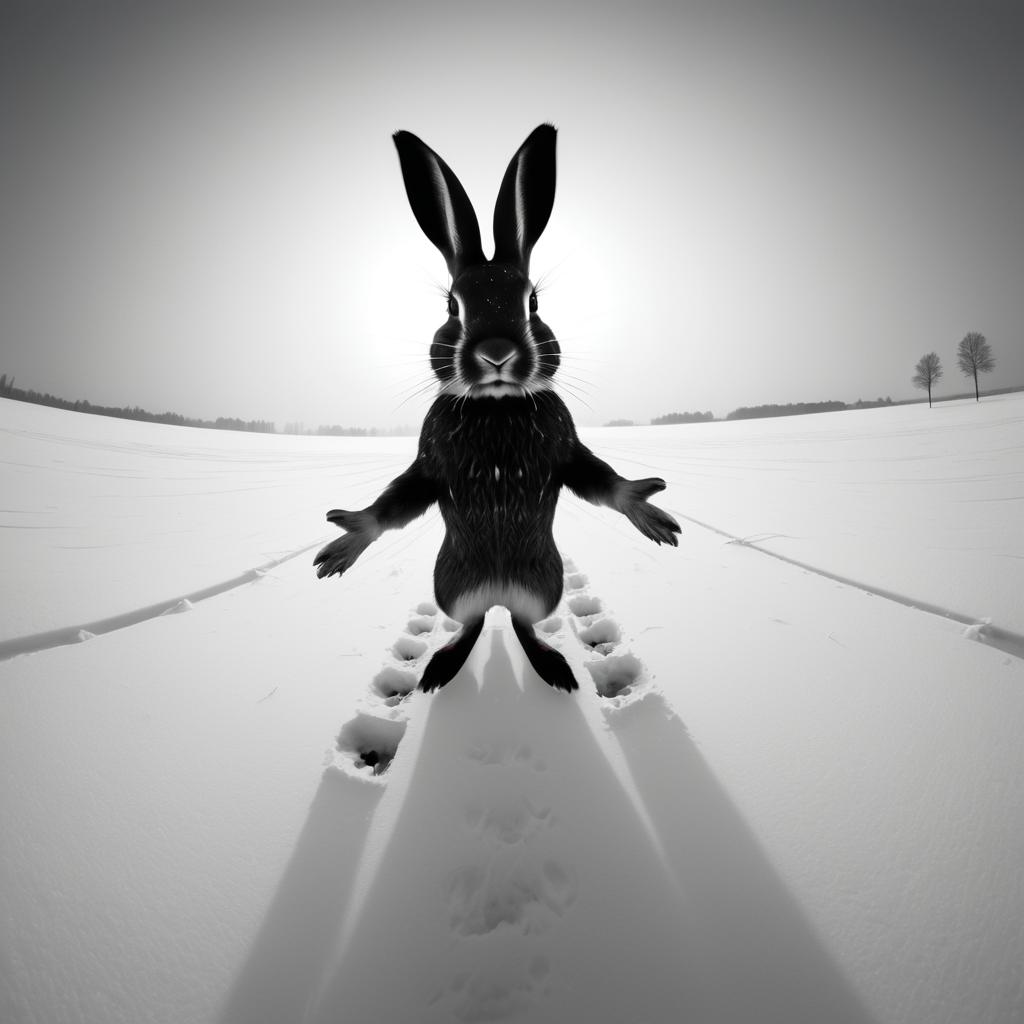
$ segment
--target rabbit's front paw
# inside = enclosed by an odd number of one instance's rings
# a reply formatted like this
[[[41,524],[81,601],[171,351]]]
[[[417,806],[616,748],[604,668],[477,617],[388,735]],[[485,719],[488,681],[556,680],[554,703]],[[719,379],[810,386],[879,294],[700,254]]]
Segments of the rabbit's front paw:
[[[329,543],[319,551],[314,560],[318,577],[322,579],[335,574],[340,575],[350,568],[367,546],[379,537],[382,531],[380,524],[376,516],[371,510],[350,511],[334,509],[327,514],[327,520],[347,531],[345,535]]]
[[[646,502],[638,502],[625,510],[625,514],[639,531],[657,544],[665,543],[674,546],[678,545],[676,534],[681,532],[680,526],[673,517],[659,508]]]
[[[340,575],[348,569],[371,542],[373,538],[363,531],[349,532],[324,546],[317,554],[313,562],[317,569],[317,576],[321,579],[335,574]]]
[[[665,482],[659,478],[648,478],[637,481],[624,481],[617,496],[617,507],[633,524],[642,534],[659,545],[663,543],[677,546],[678,542],[675,535],[681,532],[680,526],[672,516],[646,500],[649,496],[665,489]]]

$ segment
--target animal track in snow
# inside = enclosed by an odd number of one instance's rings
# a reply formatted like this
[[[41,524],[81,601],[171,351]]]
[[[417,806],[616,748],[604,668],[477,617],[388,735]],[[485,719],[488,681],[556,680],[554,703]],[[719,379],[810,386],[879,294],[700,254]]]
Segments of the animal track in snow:
[[[619,707],[624,699],[630,699],[647,680],[647,674],[641,660],[631,653],[622,651],[622,631],[616,620],[604,611],[604,602],[587,591],[589,581],[586,575],[577,571],[571,560],[562,558],[567,570],[565,578],[566,597],[564,603],[569,613],[568,618],[578,639],[588,655],[584,663],[599,696],[611,707]],[[543,630],[547,623],[542,623],[539,628]]]
[[[503,960],[499,972],[482,973],[475,974],[469,971],[457,971],[448,986],[439,990],[429,1005],[434,1006],[448,996],[452,999],[451,1016],[465,1024],[483,1024],[503,1020],[530,1020],[530,1009],[536,1002],[538,995],[547,991],[551,965],[548,957],[542,954],[531,956],[519,981],[509,982],[507,964]]]
[[[395,657],[402,662],[415,661],[428,651],[428,644],[409,636],[402,635],[396,640],[391,649]]]
[[[616,622],[608,618],[598,618],[579,632],[580,640],[587,646],[593,648],[605,647],[612,649],[621,639],[621,632]]]
[[[498,740],[493,742],[474,741],[466,750],[465,755],[467,759],[485,765],[527,764],[536,771],[545,771],[546,763],[542,757],[535,756],[529,744],[513,744],[504,740]]]
[[[420,615],[409,621],[406,630],[408,634],[415,637],[433,631],[435,624],[435,620],[432,616]]]
[[[600,661],[587,663],[586,667],[590,673],[600,696],[607,698],[614,698],[631,693],[643,675],[643,665],[637,657],[631,654],[609,656]]]
[[[405,719],[389,719],[361,712],[342,727],[337,739],[337,750],[348,757],[357,769],[369,770],[372,775],[381,775],[389,768],[406,730]]]
[[[485,806],[475,803],[470,805],[466,812],[466,823],[479,837],[488,839],[495,843],[513,846],[527,841],[548,823],[551,815],[551,808],[546,806],[536,806],[526,797],[520,795],[501,804]]]
[[[502,765],[508,763],[513,755],[508,744],[504,742],[487,743],[475,742],[466,749],[466,757],[471,760],[486,765]]]
[[[392,666],[385,666],[373,679],[371,686],[373,691],[389,706],[394,706],[406,699],[415,688],[417,683],[416,675],[411,672]]]
[[[546,778],[545,748],[532,737],[483,715],[478,730],[466,735],[459,775],[466,787],[461,812],[467,858],[437,880],[451,934],[453,963],[465,956],[473,967],[456,973],[439,991],[432,1002],[445,1006],[445,1020],[472,1022],[535,1019],[535,1007],[550,987],[551,964],[532,939],[550,933],[578,898],[578,884],[574,870],[551,852],[552,829],[558,826]],[[492,951],[481,957],[480,949]]]
[[[580,595],[569,598],[567,602],[570,611],[575,615],[580,617],[597,614],[602,611],[602,603],[599,598],[588,595],[580,594]]]
[[[457,869],[451,877],[448,887],[449,922],[453,932],[462,936],[484,936],[506,926],[514,928],[525,935],[538,934],[548,930],[554,919],[562,917],[577,898],[577,881],[574,872],[557,861],[547,860],[540,866],[525,860],[520,862],[492,862],[487,869],[475,865]]]
[[[432,648],[444,641],[438,626],[438,609],[432,602],[424,601],[417,606],[403,633],[399,635],[389,649],[392,663],[385,663],[370,681],[361,707],[352,719],[342,725],[331,760],[338,769],[367,778],[379,778],[387,773],[405,734],[407,716],[406,705],[418,682],[418,676],[411,666]]]

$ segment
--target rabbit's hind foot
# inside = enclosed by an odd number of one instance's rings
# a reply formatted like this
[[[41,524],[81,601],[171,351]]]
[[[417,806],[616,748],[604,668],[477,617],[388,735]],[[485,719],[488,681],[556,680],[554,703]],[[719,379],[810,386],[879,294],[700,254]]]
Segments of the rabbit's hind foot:
[[[540,677],[555,689],[571,692],[578,688],[578,684],[568,663],[561,653],[537,637],[532,624],[513,616],[512,622],[515,633],[531,665]]]
[[[435,652],[426,666],[418,685],[419,689],[425,692],[430,692],[443,686],[453,679],[467,659],[483,628],[485,617],[481,616],[465,623],[459,633],[450,641]]]

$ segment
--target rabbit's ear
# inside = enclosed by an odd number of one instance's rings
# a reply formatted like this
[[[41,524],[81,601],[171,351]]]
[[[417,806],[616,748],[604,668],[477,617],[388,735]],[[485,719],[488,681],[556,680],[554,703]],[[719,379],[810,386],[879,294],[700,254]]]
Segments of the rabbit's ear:
[[[463,186],[442,158],[412,133],[398,130],[393,137],[398,153],[408,198],[417,221],[428,238],[443,254],[453,279],[465,266],[486,262],[482,252],[478,220]]]
[[[551,124],[541,124],[530,134],[510,162],[500,188],[494,211],[495,262],[514,262],[527,274],[531,250],[548,223],[554,200],[556,172],[555,154],[556,130]]]

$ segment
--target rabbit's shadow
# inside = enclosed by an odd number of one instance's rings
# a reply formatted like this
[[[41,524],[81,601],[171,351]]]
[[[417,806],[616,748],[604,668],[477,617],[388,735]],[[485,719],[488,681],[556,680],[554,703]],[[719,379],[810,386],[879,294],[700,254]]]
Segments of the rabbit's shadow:
[[[871,1024],[873,1018],[759,844],[755,836],[695,746],[683,722],[667,707],[657,691],[615,713],[615,734],[669,864],[685,897],[689,928],[699,936],[705,981],[713,994],[708,1021],[789,1024],[800,1021],[826,1021],[830,1024]]]
[[[222,1024],[281,1024],[302,1021],[311,993],[317,989],[336,940],[369,828],[384,790],[379,786],[364,783],[330,768],[323,775],[294,850],[245,961],[231,988],[221,1018]]]
[[[827,1021],[831,1024],[869,1024],[872,1020],[680,723],[654,694],[617,713],[614,733],[663,851],[660,856],[586,709],[592,693],[578,700],[552,690],[527,667],[509,631],[491,630],[460,674],[424,706],[413,756],[392,770],[408,774],[400,809],[352,929],[352,941],[339,950],[338,932],[382,789],[327,772],[285,875],[228,1001],[221,1024],[280,1024],[284,1021],[398,1019],[416,1005],[421,1022],[517,1018],[533,1022],[698,1019],[721,1024]]]

